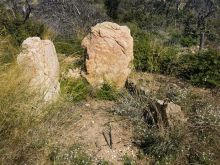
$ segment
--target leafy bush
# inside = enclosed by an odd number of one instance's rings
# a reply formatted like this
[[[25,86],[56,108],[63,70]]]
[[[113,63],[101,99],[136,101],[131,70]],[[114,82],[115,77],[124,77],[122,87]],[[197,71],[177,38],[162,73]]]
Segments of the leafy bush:
[[[161,53],[161,55],[159,61],[159,72],[164,74],[171,73],[173,72],[174,68],[175,65],[174,65],[176,61],[178,61],[179,56],[178,55],[178,49],[174,47],[165,47]]]
[[[43,34],[45,30],[44,30],[46,27],[44,25],[31,20],[29,20],[25,23],[24,24],[22,20],[14,20],[6,22],[5,21],[4,25],[7,30],[7,33],[11,35],[18,45],[20,45],[26,38],[35,36],[42,37]]]
[[[72,44],[71,44],[67,42],[55,42],[56,51],[59,53],[66,54],[72,54],[76,51],[75,50]]]
[[[0,47],[1,61],[6,63],[11,62],[12,62],[14,58],[18,53],[19,48],[21,44],[26,38],[36,36],[41,37],[45,37],[45,33],[49,32],[48,31],[47,27],[44,25],[36,21],[30,19],[24,23],[24,22],[20,15],[18,15],[14,16],[9,10],[7,10],[2,6],[0,6],[0,35],[1,43]]]
[[[185,55],[181,57],[180,58],[175,66],[175,74],[180,77],[188,80],[194,84],[194,85],[210,87],[220,87],[220,67],[219,69],[220,63],[220,53],[216,50],[209,50],[207,51],[201,52],[197,54],[196,55],[192,54]]]
[[[72,101],[80,101],[86,99],[89,94],[89,86],[86,80],[82,79],[66,79],[61,81],[61,91],[64,96],[69,100]]]
[[[134,65],[136,69],[136,70],[140,71],[157,72],[165,73],[167,69],[168,70],[172,70],[171,66],[173,62],[177,57],[177,50],[175,47],[171,47],[163,45],[163,42],[159,41],[158,37],[157,39],[157,34],[155,35],[150,35],[146,33],[142,32],[138,32],[135,36],[134,49]]]
[[[209,49],[206,51],[199,52],[196,54],[183,54],[179,53],[179,48],[167,46],[162,42],[158,42],[157,36],[145,33],[138,30],[134,35],[135,40],[134,43],[134,66],[137,71],[144,71],[161,73],[170,75],[174,75],[190,81],[193,85],[208,87],[219,87],[220,81],[220,73],[219,69],[220,61],[220,54],[217,50]],[[184,37],[185,46],[191,46],[196,43],[195,40],[190,37]]]
[[[140,71],[159,72],[160,70],[160,60],[163,50],[164,52],[162,44],[154,35],[152,35],[142,32],[138,32],[135,37],[134,46],[134,65],[136,69],[136,70]]]
[[[180,44],[184,47],[190,47],[196,45],[197,45],[197,38],[194,38],[190,36],[182,36],[180,39]]]
[[[177,30],[170,30],[170,38],[167,42],[166,40],[166,44],[167,46],[172,45],[180,45],[184,47],[190,47],[198,44],[198,40],[197,36],[183,34]]]
[[[0,31],[2,36],[11,35],[15,42],[19,45],[28,37],[37,36],[42,37],[45,31],[46,27],[42,24],[38,22],[34,21],[30,19],[28,21],[24,22],[22,17],[19,15],[14,16],[11,12],[7,10],[3,7],[1,5],[0,10]]]
[[[137,70],[141,71],[145,71],[149,70],[148,62],[150,51],[150,41],[147,35],[146,34],[142,34],[138,33],[139,34],[136,34],[134,41],[134,65],[136,69]]]
[[[171,32],[171,36],[169,40],[167,42],[166,40],[166,45],[175,45],[180,44],[180,40],[182,36],[180,33],[175,32]]]

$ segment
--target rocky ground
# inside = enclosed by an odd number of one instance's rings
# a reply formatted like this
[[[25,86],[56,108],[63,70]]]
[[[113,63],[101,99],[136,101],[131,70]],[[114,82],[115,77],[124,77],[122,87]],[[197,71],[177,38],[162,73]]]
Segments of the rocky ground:
[[[129,121],[118,116],[115,116],[107,111],[115,104],[113,102],[109,102],[97,101],[92,100],[87,102],[78,110],[79,120],[72,125],[65,129],[60,131],[59,135],[55,141],[63,145],[68,146],[71,144],[82,144],[85,151],[88,155],[92,157],[94,163],[98,163],[98,161],[103,160],[107,160],[114,164],[120,164],[124,155],[127,154],[132,157],[136,158],[137,149],[132,143],[132,126]],[[112,144],[110,144],[110,136],[111,138]]]
[[[80,144],[82,147],[84,152],[92,158],[93,164],[97,164],[101,160],[106,160],[108,163],[117,165],[124,164],[124,157],[127,156],[135,162],[139,164],[148,164],[150,161],[148,157],[140,159],[139,156],[139,147],[134,143],[136,139],[135,125],[133,125],[132,118],[114,113],[118,103],[113,101],[99,101],[95,99],[90,99],[85,102],[75,105],[68,114],[61,114],[61,119],[65,127],[57,129],[52,126],[50,131],[56,131],[55,135],[52,141],[64,148],[67,148],[75,144]],[[168,97],[163,91],[171,91],[170,97],[175,103],[179,103],[179,101],[185,97],[186,93],[199,94],[204,99],[215,100],[216,103],[220,101],[218,96],[210,90],[193,87],[185,82],[175,78],[156,74],[144,73],[132,73],[129,81],[136,81],[137,87],[156,98],[164,99]],[[182,109],[185,115],[188,115],[186,111],[187,107],[183,107],[184,103],[180,103]],[[177,92],[175,96],[174,91]],[[109,141],[111,137],[112,142]],[[181,93],[181,96],[177,93]],[[189,104],[184,106],[190,106]]]

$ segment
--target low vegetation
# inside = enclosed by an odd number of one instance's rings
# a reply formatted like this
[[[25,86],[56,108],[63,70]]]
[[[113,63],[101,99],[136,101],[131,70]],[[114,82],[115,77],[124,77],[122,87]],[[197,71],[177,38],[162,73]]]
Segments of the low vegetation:
[[[72,162],[70,163],[84,164],[86,163],[91,164],[91,160],[80,148],[80,146],[66,147],[58,147],[55,140],[53,138],[57,136],[57,132],[52,129],[62,130],[62,129],[67,127],[78,120],[78,115],[70,115],[66,116],[66,114],[70,114],[74,112],[71,110],[74,103],[64,98],[60,98],[58,102],[48,105],[43,105],[43,98],[36,97],[36,91],[31,91],[27,90],[28,78],[23,76],[20,71],[20,68],[15,64],[11,64],[8,66],[1,72],[0,82],[2,86],[0,90],[0,136],[1,140],[0,145],[0,159],[2,164],[22,164],[26,163],[30,164],[47,160],[51,163],[59,164]],[[79,99],[81,92],[76,97],[76,93],[74,99]],[[79,92],[76,89],[75,92]]]
[[[89,85],[87,81],[83,79],[66,79],[61,82],[61,90],[63,95],[70,101],[79,101],[84,100],[88,97],[90,92],[89,92],[91,87]]]
[[[127,88],[119,91],[112,85],[106,83],[99,89],[94,90],[84,78],[74,79],[61,77],[61,96],[57,102],[47,106],[42,103],[42,98],[35,98],[36,92],[27,90],[28,77],[21,74],[21,70],[16,63],[16,57],[20,50],[20,45],[26,37],[38,36],[44,39],[49,39],[53,40],[58,53],[65,57],[80,57],[80,61],[69,66],[60,66],[69,69],[82,68],[84,51],[81,47],[82,31],[69,38],[63,38],[50,31],[47,26],[30,18],[25,23],[20,15],[14,17],[13,13],[0,6],[0,134],[0,162],[4,164],[32,164],[37,162],[41,164],[75,164],[79,165],[94,164],[92,156],[87,154],[85,147],[81,144],[70,144],[66,146],[59,141],[63,130],[72,126],[81,118],[81,112],[74,109],[74,107],[84,105],[89,100],[101,100],[105,102],[110,101],[115,103],[114,109],[109,109],[109,113],[126,119],[133,124],[133,140],[140,153],[135,161],[126,154],[122,159],[123,165],[131,165],[138,164],[137,161],[146,158],[153,164],[218,164],[220,160],[220,112],[219,102],[220,74],[219,32],[216,27],[219,27],[218,17],[206,21],[210,23],[206,32],[207,38],[207,44],[204,49],[199,50],[199,34],[202,29],[196,29],[195,13],[191,11],[185,17],[183,12],[179,12],[174,16],[171,12],[173,8],[167,9],[166,5],[159,8],[160,4],[155,2],[149,2],[153,9],[143,12],[142,0],[139,0],[135,3],[131,1],[123,4],[124,0],[114,1],[114,7],[105,0],[105,12],[115,21],[129,26],[134,38],[134,72],[149,72],[155,74],[162,74],[167,78],[174,76],[176,81],[163,81],[158,78],[159,87],[157,91],[151,91],[147,93],[134,89]],[[181,107],[188,120],[184,126],[177,125],[173,128],[166,128],[162,132],[157,126],[148,124],[143,118],[143,113],[149,109],[150,105],[155,99],[168,99],[177,104]],[[103,165],[112,164],[107,160],[101,160],[96,164]],[[158,12],[150,11],[158,7]],[[174,20],[178,23],[172,26]],[[96,1],[96,3],[103,3],[103,1]],[[211,25],[216,28],[210,30]],[[154,12],[149,15],[148,11]],[[163,13],[168,10],[167,15]],[[130,10],[132,6],[134,10]]]
[[[0,53],[1,53],[0,60],[5,63],[9,63],[13,62],[19,52],[20,46],[21,44],[26,38],[36,36],[43,38],[47,38],[49,34],[48,28],[43,24],[40,23],[33,20],[28,20],[25,24],[23,21],[22,17],[19,15],[14,16],[13,13],[7,10],[0,3],[0,40],[1,38]]]
[[[211,94],[202,95],[193,91],[193,88],[184,86],[183,88],[179,87],[171,87],[170,84],[161,84],[160,88],[156,93],[154,92],[146,94],[137,90],[133,90],[132,93],[124,93],[122,97],[118,100],[118,104],[114,108],[113,112],[119,115],[127,117],[133,122],[135,127],[134,134],[135,143],[145,155],[150,156],[151,162],[155,164],[176,164],[174,163],[183,164],[216,164],[220,158],[218,155],[219,151],[218,146],[220,141],[219,136],[219,124],[220,120],[219,113],[218,96],[213,97]],[[163,131],[156,126],[147,124],[143,117],[145,111],[149,110],[152,99],[156,97],[162,100],[168,98],[181,106],[188,118],[187,123],[183,126],[176,125],[173,129],[167,128]]]
[[[189,80],[192,84],[199,86],[207,87],[211,88],[220,87],[220,74],[219,69],[220,59],[220,55],[219,51],[210,49],[206,51],[200,52],[194,55],[195,54],[188,54],[180,58],[180,60],[173,64],[175,67],[174,74],[178,76],[179,77]]]
[[[187,80],[194,85],[199,86],[211,88],[219,88],[219,84],[220,72],[219,68],[220,54],[218,50],[211,48],[207,48],[206,50],[193,52],[189,49],[193,48],[181,48],[180,45],[166,45],[166,39],[162,40],[160,34],[153,35],[143,32],[139,30],[135,30],[134,36],[135,38],[134,54],[135,58],[134,61],[134,65],[137,71],[156,73],[161,73],[166,75],[170,75]]]
[[[58,36],[54,39],[54,43],[56,48],[57,53],[59,53],[64,54],[68,56],[71,55],[75,56],[80,55],[82,55],[84,52],[83,48],[81,46],[81,42],[82,38],[79,36],[77,36],[71,39],[63,39]]]
[[[113,86],[106,83],[99,89],[94,91],[94,97],[102,100],[106,100],[113,101],[117,100],[117,99],[119,96],[119,91]]]
[[[67,163],[81,165],[92,165],[92,162],[91,157],[90,157],[86,154],[82,150],[80,146],[81,145],[74,145],[70,147],[65,151],[60,151],[60,148],[54,146],[49,156],[50,161],[54,164],[63,164]]]

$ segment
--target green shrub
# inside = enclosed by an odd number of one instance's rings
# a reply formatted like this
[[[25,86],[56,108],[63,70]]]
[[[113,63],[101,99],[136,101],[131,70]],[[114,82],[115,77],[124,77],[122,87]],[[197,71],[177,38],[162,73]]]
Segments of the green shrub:
[[[5,28],[6,26],[7,32],[7,33],[11,35],[18,45],[20,45],[26,38],[31,37],[37,36],[41,38],[45,30],[43,29],[47,28],[42,24],[39,23],[32,20],[29,20],[25,23],[23,23],[23,20],[11,20],[13,21],[9,21],[5,23],[4,24]]]
[[[169,29],[168,31],[170,35],[169,39],[165,42],[166,47],[167,46],[176,45],[181,45],[181,41],[180,43],[182,36],[181,32],[177,30],[172,28],[173,29]]]
[[[24,22],[21,16],[19,15],[14,16],[9,10],[7,10],[2,6],[0,6],[0,37],[1,41],[0,50],[1,58],[0,60],[5,63],[9,63],[13,61],[14,57],[18,54],[20,45],[26,38],[36,36],[40,37],[44,37],[45,32],[47,31],[47,27],[40,23],[36,21],[30,19],[28,20],[24,23]]]
[[[61,91],[62,93],[68,100],[73,101],[80,101],[86,99],[89,94],[89,86],[86,80],[82,79],[66,79],[62,81],[61,82]]]
[[[179,60],[175,66],[175,74],[180,77],[188,80],[194,84],[195,85],[199,86],[212,87],[210,88],[216,87],[220,87],[220,67],[219,69],[220,63],[220,53],[216,50],[209,50],[207,51],[201,52],[195,55],[194,54],[190,54],[182,56]]]
[[[142,32],[138,31],[138,32],[134,34],[135,41],[134,42],[134,66],[137,71],[144,71],[161,73],[170,75],[174,75],[190,81],[193,84],[198,86],[211,87],[211,88],[220,86],[220,73],[219,69],[220,61],[220,53],[216,50],[209,50],[197,53],[198,54],[182,54],[178,53],[178,48],[174,47],[166,46],[162,43],[158,41],[157,36],[152,35]],[[195,39],[192,39],[192,37],[184,37],[185,46],[191,46],[196,44]]]
[[[196,45],[197,45],[197,38],[194,38],[190,36],[182,36],[180,39],[180,44],[184,47],[190,47]]]
[[[3,65],[4,64],[13,62],[16,57],[17,54],[19,54],[19,47],[13,42],[13,38],[10,36],[6,36],[4,37],[0,37],[0,63]]]
[[[101,88],[96,91],[95,92],[94,96],[99,99],[103,100],[107,100],[112,101],[117,100],[117,99],[119,95],[119,93],[115,87],[105,83]]]
[[[165,47],[161,53],[160,58],[158,61],[159,61],[159,72],[165,74],[171,74],[173,72],[174,68],[175,65],[174,65],[177,60],[178,62],[178,49],[174,47]]]
[[[140,32],[136,34],[134,42],[134,63],[135,69],[139,71],[158,72],[160,71],[160,62],[161,54],[163,51],[163,46],[161,42],[155,35],[149,34],[142,32]]]
[[[134,39],[134,65],[136,69],[136,70],[141,71],[148,71],[149,69],[148,63],[150,52],[150,43],[149,36],[148,36],[144,33],[137,33]]]
[[[158,72],[164,73],[167,71],[172,70],[171,66],[173,62],[177,57],[177,49],[174,47],[165,46],[162,41],[159,40],[157,34],[153,35],[148,34],[143,32],[140,32],[135,35],[134,48],[134,63],[135,69],[139,71]]]
[[[4,8],[2,7],[0,7],[0,14],[1,12],[0,21],[0,27],[1,35],[4,36],[11,35],[14,40],[16,43],[16,44],[20,45],[26,38],[35,36],[42,37],[45,31],[45,29],[46,27],[42,24],[33,20],[30,19],[25,22],[24,22],[22,17],[20,15],[16,15],[16,17],[14,17],[12,13]]]
[[[72,44],[67,42],[55,42],[56,51],[59,53],[66,54],[72,54],[76,51],[75,50]]]

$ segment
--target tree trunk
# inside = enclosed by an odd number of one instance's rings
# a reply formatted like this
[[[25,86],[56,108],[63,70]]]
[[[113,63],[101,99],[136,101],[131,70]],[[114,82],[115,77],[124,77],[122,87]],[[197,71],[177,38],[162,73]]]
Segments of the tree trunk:
[[[201,32],[200,35],[200,49],[201,51],[204,47],[205,43],[205,32]]]

